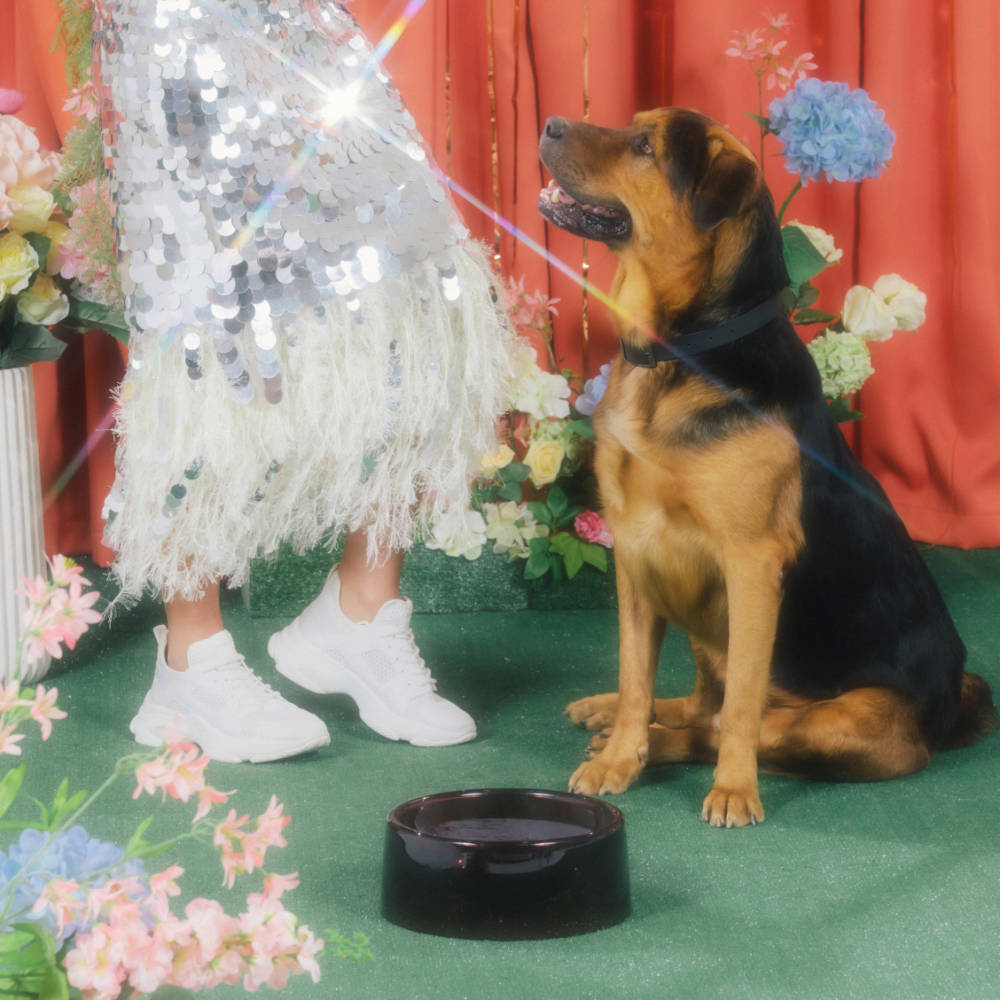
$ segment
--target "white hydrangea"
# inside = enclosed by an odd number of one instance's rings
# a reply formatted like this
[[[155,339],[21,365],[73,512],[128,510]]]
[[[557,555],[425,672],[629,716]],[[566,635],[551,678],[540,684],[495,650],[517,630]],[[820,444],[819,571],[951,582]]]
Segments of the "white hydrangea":
[[[528,508],[523,504],[511,501],[483,504],[483,514],[485,518],[485,536],[494,542],[493,549],[498,554],[509,553],[512,557],[526,559],[530,554],[530,542],[532,538],[548,536],[549,532],[548,526],[538,524]]]
[[[469,561],[478,559],[487,540],[486,525],[483,516],[477,511],[452,505],[431,526],[430,537],[425,540],[425,546],[430,549],[440,549],[451,557],[463,557]]]
[[[834,399],[857,392],[866,380],[874,371],[871,361],[866,337],[861,333],[826,330],[824,334],[814,339],[808,346],[822,378],[822,392],[827,399]]]
[[[891,273],[880,277],[873,286],[873,293],[882,299],[893,318],[897,329],[908,331],[915,330],[925,322],[926,314],[927,295],[914,284],[904,279],[899,274]]]
[[[511,388],[510,409],[521,411],[538,420],[550,417],[564,418],[569,416],[570,410],[569,404],[570,386],[566,379],[561,375],[545,371],[539,367],[534,349],[525,344],[519,344],[514,353],[515,374]]]
[[[801,230],[815,249],[821,254],[828,264],[839,262],[843,255],[843,250],[836,247],[833,236],[822,229],[796,220],[790,220],[788,224]]]

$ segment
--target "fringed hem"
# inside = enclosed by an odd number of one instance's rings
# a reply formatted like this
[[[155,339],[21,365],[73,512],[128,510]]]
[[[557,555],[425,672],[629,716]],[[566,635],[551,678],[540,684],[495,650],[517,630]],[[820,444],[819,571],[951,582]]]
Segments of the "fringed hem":
[[[125,601],[151,590],[164,599],[198,599],[207,583],[224,578],[234,587],[246,582],[253,557],[273,553],[284,540],[301,552],[344,530],[368,530],[370,551],[409,548],[424,525],[452,504],[467,505],[470,485],[483,455],[495,449],[495,423],[509,396],[511,333],[497,305],[497,293],[478,249],[466,246],[451,252],[456,277],[442,283],[439,260],[356,293],[355,310],[341,297],[298,315],[276,345],[281,397],[276,403],[273,369],[244,361],[254,398],[238,403],[231,382],[233,368],[211,350],[211,330],[194,331],[208,348],[186,363],[183,338],[166,345],[140,345],[119,391],[117,478],[106,508],[106,541],[118,553],[113,569]]]

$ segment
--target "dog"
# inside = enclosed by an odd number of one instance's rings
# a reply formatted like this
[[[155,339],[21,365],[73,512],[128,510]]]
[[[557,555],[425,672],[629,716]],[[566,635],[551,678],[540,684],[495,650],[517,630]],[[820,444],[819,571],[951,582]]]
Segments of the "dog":
[[[764,820],[757,771],[841,781],[872,781],[907,775],[924,768],[935,751],[971,744],[998,725],[991,692],[983,678],[964,671],[965,649],[930,573],[876,480],[855,460],[823,397],[818,370],[778,303],[788,280],[773,201],[754,155],[722,126],[694,111],[670,108],[640,113],[622,130],[549,117],[539,152],[554,180],[538,204],[545,219],[567,231],[606,244],[620,259],[612,290],[622,347],[593,420],[597,438],[595,465],[604,514],[614,537],[620,636],[618,693],[582,698],[566,708],[571,721],[597,732],[569,787],[582,795],[623,793],[647,764],[696,761],[715,764],[713,787],[703,802],[702,817],[714,827],[741,827]],[[687,631],[696,667],[695,691],[685,698],[653,699],[653,680],[667,622]]]

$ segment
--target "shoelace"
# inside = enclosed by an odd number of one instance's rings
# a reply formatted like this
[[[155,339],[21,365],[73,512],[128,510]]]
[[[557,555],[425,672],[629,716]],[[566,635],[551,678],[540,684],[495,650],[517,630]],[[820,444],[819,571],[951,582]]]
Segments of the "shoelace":
[[[398,679],[413,691],[414,695],[436,691],[437,684],[421,655],[414,639],[412,631],[408,628],[402,631],[380,631],[371,633],[373,637],[377,635],[380,646],[390,655],[398,673]]]
[[[230,691],[235,698],[242,703],[249,701],[260,700],[270,701],[283,700],[281,695],[252,671],[241,654],[237,658],[213,666],[210,672],[213,678],[231,686]]]

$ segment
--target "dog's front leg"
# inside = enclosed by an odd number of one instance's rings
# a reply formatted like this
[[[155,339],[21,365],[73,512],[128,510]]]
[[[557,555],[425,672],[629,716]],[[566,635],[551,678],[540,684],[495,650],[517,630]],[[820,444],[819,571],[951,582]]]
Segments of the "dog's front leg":
[[[617,572],[620,635],[618,712],[608,742],[597,756],[581,765],[570,779],[570,790],[582,794],[613,794],[623,792],[634,782],[648,759],[648,732],[653,702],[653,682],[666,624],[633,583],[621,560]]]
[[[702,817],[713,826],[735,827],[758,823],[764,819],[764,811],[759,798],[757,756],[761,723],[769,684],[771,660],[781,595],[781,560],[769,552],[756,549],[738,553],[727,559],[726,580],[729,611],[729,635],[724,698],[721,712],[718,759],[713,787],[703,804]]]

